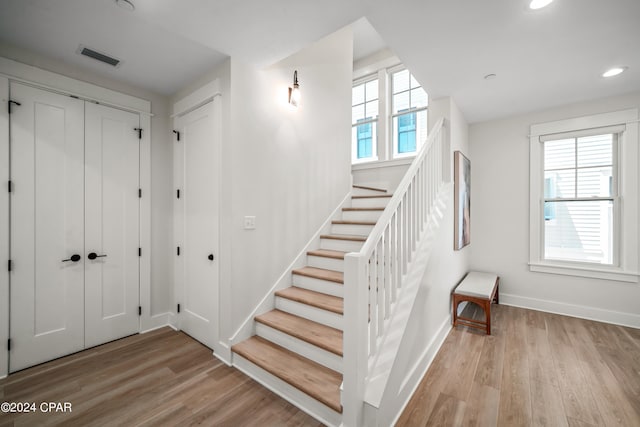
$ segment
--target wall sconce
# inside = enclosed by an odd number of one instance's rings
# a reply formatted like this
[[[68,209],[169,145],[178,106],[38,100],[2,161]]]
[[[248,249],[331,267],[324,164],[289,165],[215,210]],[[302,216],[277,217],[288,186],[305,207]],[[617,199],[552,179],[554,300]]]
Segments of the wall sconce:
[[[297,70],[294,71],[293,82],[293,87],[289,87],[289,95],[288,100],[289,104],[295,108],[297,108],[299,104],[300,100],[300,92],[297,74]]]

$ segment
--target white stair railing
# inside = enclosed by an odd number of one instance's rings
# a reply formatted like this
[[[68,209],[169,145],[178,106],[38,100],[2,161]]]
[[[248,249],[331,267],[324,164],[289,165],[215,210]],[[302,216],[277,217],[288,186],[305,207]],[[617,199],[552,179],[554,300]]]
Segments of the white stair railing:
[[[343,357],[344,367],[342,400],[343,404],[343,425],[348,426],[361,426],[363,421],[364,395],[370,360],[381,350],[378,346],[387,331],[390,316],[402,290],[403,281],[414,250],[431,214],[440,190],[449,180],[449,149],[445,133],[444,120],[440,119],[433,128],[421,150],[415,158],[360,252],[349,253],[345,257],[344,280],[344,331]]]

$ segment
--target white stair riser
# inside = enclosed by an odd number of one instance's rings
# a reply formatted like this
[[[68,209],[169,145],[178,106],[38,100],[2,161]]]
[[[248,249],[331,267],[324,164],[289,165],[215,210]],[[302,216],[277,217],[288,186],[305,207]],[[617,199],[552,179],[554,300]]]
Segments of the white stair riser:
[[[275,303],[277,309],[324,325],[338,329],[343,330],[343,317],[342,315],[291,300],[276,296]]]
[[[262,323],[256,321],[256,335],[257,335],[300,355],[326,367],[335,371],[342,373],[343,369],[342,357],[285,333]]]
[[[331,229],[332,234],[357,235],[364,236],[368,236],[372,230],[374,226],[372,225],[367,225],[345,224],[332,224]]]
[[[390,199],[389,197],[377,197],[373,198],[353,198],[351,207],[386,207]]]
[[[295,286],[313,291],[322,293],[339,297],[343,297],[343,285],[341,284],[325,280],[294,274],[292,276],[292,284]]]
[[[323,238],[321,240],[321,249],[325,249],[332,250],[348,252],[359,252],[364,243],[364,242],[344,240],[329,239]]]
[[[344,260],[317,256],[307,255],[307,265],[312,267],[326,269],[330,270],[344,272]]]
[[[266,371],[243,357],[234,353],[233,358],[233,364],[236,368],[292,404],[321,422],[329,426],[339,426],[342,422],[342,416],[330,408],[282,380]]]
[[[353,188],[352,191],[352,195],[355,196],[372,196],[386,194],[383,192],[365,189],[357,188]]]
[[[342,219],[346,221],[370,221],[377,222],[383,211],[342,211]]]

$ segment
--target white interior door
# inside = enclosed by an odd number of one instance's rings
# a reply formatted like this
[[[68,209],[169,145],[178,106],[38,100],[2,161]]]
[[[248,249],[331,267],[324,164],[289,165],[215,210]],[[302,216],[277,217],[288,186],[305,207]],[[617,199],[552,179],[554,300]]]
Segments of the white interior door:
[[[47,92],[17,83],[11,83],[11,99],[22,105],[13,107],[11,118],[11,165],[13,185],[11,200],[11,256],[14,261],[10,275],[11,323],[12,349],[10,353],[10,372],[16,371],[84,348],[84,199],[84,102],[77,99]]]
[[[218,132],[219,128],[219,97],[210,102],[183,116],[176,119],[175,125],[180,134],[180,141],[176,141],[175,173],[177,187],[182,192],[176,202],[176,238],[180,251],[176,267],[176,298],[181,307],[179,315],[179,327],[188,334],[212,349],[218,340],[218,267],[217,254],[218,250],[219,144]]]
[[[92,103],[86,103],[85,116],[85,338],[86,348],[139,332],[139,258],[138,254],[139,240],[139,164],[140,140],[135,129],[139,127],[139,115]]]

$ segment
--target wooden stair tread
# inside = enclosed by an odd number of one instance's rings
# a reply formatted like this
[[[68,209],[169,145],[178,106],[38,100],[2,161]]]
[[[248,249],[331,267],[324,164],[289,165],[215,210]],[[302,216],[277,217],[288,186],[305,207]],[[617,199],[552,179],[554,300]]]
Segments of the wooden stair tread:
[[[315,250],[307,251],[307,255],[314,256],[329,258],[338,259],[344,259],[344,257],[347,252],[339,251],[324,249],[319,249]]]
[[[380,207],[346,207],[341,209],[344,211],[382,211],[386,208]]]
[[[342,357],[343,353],[343,332],[337,329],[282,311],[276,309],[261,315],[255,317],[256,321],[330,352]]]
[[[342,408],[340,400],[340,387],[343,375],[257,336],[254,336],[232,347],[232,351],[236,353],[277,377],[336,411],[342,414]]]
[[[354,225],[376,226],[376,221],[352,221],[338,220],[334,220],[333,219],[332,224],[337,224]]]
[[[388,190],[382,189],[371,187],[358,185],[354,185],[351,187],[355,188],[367,190],[382,192],[386,192]]]
[[[352,199],[361,199],[380,198],[391,198],[392,196],[392,194],[385,194],[383,195],[360,195],[352,196]]]
[[[361,242],[365,242],[367,238],[366,236],[351,235],[331,234],[329,235],[321,235],[320,238],[338,240],[343,240]]]
[[[275,295],[284,298],[338,314],[343,315],[343,299],[339,297],[334,296],[309,290],[293,286],[291,287],[276,291]]]
[[[341,284],[345,283],[344,282],[343,274],[342,272],[313,267],[308,266],[298,269],[293,269],[292,274],[323,280],[329,281]]]

